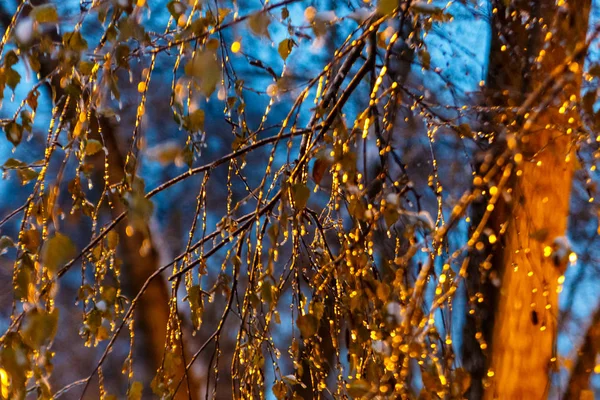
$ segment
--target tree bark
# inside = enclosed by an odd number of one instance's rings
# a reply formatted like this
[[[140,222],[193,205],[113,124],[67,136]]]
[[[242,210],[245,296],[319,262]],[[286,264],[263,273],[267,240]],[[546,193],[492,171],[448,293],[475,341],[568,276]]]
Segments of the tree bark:
[[[136,310],[135,326],[141,331],[144,351],[140,352],[151,378],[144,385],[148,387],[152,377],[161,366],[163,362],[169,317],[170,296],[165,279],[154,279],[149,285],[137,305]],[[118,225],[122,256],[125,262],[125,273],[124,290],[133,298],[139,291],[150,276],[160,267],[159,254],[153,243],[149,226],[145,226],[143,230],[127,231],[127,219]],[[92,123],[90,135],[103,142],[108,151],[108,180],[111,185],[123,182],[125,171],[125,162],[122,151],[123,147],[117,140],[117,129],[108,118],[99,116],[91,119],[99,121],[102,134],[100,139],[98,125]],[[57,109],[61,109],[67,96],[60,83],[63,73],[59,73],[52,78],[49,85],[54,97],[52,100]],[[172,399],[195,399],[199,397],[199,389],[190,369],[188,385],[183,385]],[[174,382],[178,382],[185,372],[185,363],[190,359],[182,356],[186,354],[181,338],[175,351],[181,361],[176,368]],[[57,61],[48,57],[42,57],[40,61],[40,75],[42,79],[48,76],[60,66]],[[114,219],[128,209],[117,194],[111,194],[111,214]],[[0,6],[0,22],[6,26],[12,17]],[[99,161],[97,164],[102,176],[104,167],[103,152],[94,157]],[[49,32],[54,41],[61,42],[62,38],[56,30]],[[32,5],[40,5],[49,2],[45,0],[33,0]],[[71,109],[66,117],[74,117]],[[190,389],[189,394],[185,386]]]
[[[517,0],[506,7],[504,1],[493,1],[494,8],[488,86],[492,105],[526,108],[516,113],[507,111],[498,116],[497,125],[504,128],[496,134],[503,138],[513,155],[516,173],[504,199],[511,198],[491,216],[491,226],[505,226],[500,249],[494,256],[493,264],[502,277],[491,343],[491,365],[487,373],[484,399],[534,399],[547,397],[551,376],[555,368],[559,281],[566,267],[568,252],[563,239],[566,233],[574,158],[574,134],[580,121],[574,106],[580,97],[584,53],[579,46],[585,44],[591,0],[570,0],[559,6],[552,0],[532,1]],[[571,58],[577,51],[578,57]]]
[[[586,333],[583,344],[578,352],[578,356],[570,377],[566,393],[563,398],[565,400],[580,400],[583,391],[589,390],[590,376],[596,365],[596,358],[600,351],[600,308],[595,313],[591,324]]]
[[[146,383],[150,381],[163,362],[169,321],[170,294],[165,280],[161,278],[152,280],[140,298],[135,311],[136,316],[134,325],[142,332],[142,350],[139,354],[143,359],[150,379]],[[128,223],[127,219],[117,226],[122,248],[122,256],[125,263],[125,289],[132,299],[140,291],[147,280],[160,266],[160,256],[153,242],[149,223],[141,230],[128,230]],[[108,151],[108,167],[109,183],[113,185],[123,182],[125,161],[120,150],[123,146],[118,143],[116,135],[116,129],[106,118],[100,118],[103,139]],[[186,382],[182,384],[173,398],[174,400],[195,399],[199,398],[199,389],[191,368],[188,374],[190,393],[188,393]],[[181,348],[181,341],[177,341],[178,348],[175,352],[180,360],[173,382],[177,383],[185,373],[184,367],[191,357],[185,357],[187,350]],[[111,199],[112,205],[110,211],[113,218],[117,217],[128,209],[117,195],[113,195]]]

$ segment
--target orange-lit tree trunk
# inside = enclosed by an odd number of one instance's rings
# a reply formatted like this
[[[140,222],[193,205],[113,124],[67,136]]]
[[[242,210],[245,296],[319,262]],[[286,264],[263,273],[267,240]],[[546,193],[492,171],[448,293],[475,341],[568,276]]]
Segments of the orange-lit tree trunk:
[[[515,163],[515,174],[504,198],[509,200],[493,214],[491,225],[505,227],[501,243],[495,255],[494,264],[501,277],[501,281],[491,345],[491,362],[485,386],[485,399],[539,399],[547,396],[556,359],[556,347],[559,281],[566,267],[568,252],[563,239],[566,232],[574,161],[573,146],[579,121],[575,106],[580,94],[590,0],[570,0],[556,2],[552,0],[528,1],[519,0],[510,2],[493,1],[494,9],[488,85],[491,105],[520,108],[520,112],[502,111],[497,121],[499,139],[505,139]]]
[[[143,357],[150,377],[160,369],[164,361],[166,343],[169,333],[167,328],[170,320],[170,293],[163,277],[150,281],[144,293],[140,298],[136,308],[137,317],[135,321],[143,334]],[[127,220],[117,225],[122,249],[122,256],[127,267],[125,280],[126,292],[133,298],[142,288],[151,275],[161,266],[159,253],[153,241],[149,221],[145,221],[141,229],[133,230]],[[125,161],[122,150],[124,146],[117,141],[117,128],[104,118],[100,118],[102,128],[104,143],[108,151],[108,168],[109,184],[117,185],[123,182]],[[184,377],[185,372],[184,368],[190,357],[186,352],[182,340],[177,340],[174,352],[181,361],[176,364],[175,371],[170,371],[176,384],[182,377],[185,381],[174,396],[173,400],[194,399],[199,398],[199,389],[197,379],[193,375],[193,368],[189,371],[188,376]],[[127,210],[127,207],[116,194],[111,200],[111,214],[114,219]],[[150,394],[150,390],[146,389],[146,393]],[[103,157],[99,156],[101,163]]]

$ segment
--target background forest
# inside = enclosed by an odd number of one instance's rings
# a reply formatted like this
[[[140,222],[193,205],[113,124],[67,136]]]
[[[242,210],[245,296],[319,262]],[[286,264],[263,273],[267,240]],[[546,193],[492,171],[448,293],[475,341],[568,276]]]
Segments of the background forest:
[[[599,204],[600,115],[598,111],[598,4],[590,0],[451,0],[446,2],[418,0],[6,0],[0,3],[0,23],[4,32],[0,45],[0,169],[0,399],[287,398],[443,399],[541,398],[590,399],[600,395]]]

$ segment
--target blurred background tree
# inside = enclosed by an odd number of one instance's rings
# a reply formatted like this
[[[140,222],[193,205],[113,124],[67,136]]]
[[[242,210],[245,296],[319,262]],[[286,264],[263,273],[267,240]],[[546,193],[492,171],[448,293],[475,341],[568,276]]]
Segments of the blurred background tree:
[[[0,398],[278,398],[580,398],[598,392],[598,269],[597,163],[600,157],[596,100],[600,68],[596,62],[598,29],[592,0],[527,1],[295,0],[94,0],[90,1],[14,0],[0,4],[0,21],[6,31],[0,43],[0,121],[6,137],[0,139],[0,286]]]

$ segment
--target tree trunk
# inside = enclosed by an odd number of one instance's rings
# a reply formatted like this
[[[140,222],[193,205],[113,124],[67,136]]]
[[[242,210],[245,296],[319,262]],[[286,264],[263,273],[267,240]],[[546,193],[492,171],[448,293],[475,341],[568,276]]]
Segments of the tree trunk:
[[[582,396],[582,392],[590,390],[589,384],[591,374],[595,367],[596,363],[596,358],[600,351],[600,308],[595,313],[591,324],[586,333],[583,344],[579,350],[576,362],[571,374],[566,392],[563,398],[565,400],[579,400]]]
[[[167,327],[169,319],[170,295],[164,279],[155,279],[149,285],[136,307],[136,326],[142,333],[144,350],[140,354],[150,375],[148,381],[143,383],[149,384],[152,377],[162,365],[167,335]],[[145,226],[143,230],[127,231],[127,220],[117,225],[121,244],[121,250],[125,264],[125,292],[133,299],[147,280],[159,267],[159,255],[153,243],[149,226]],[[102,128],[102,139],[108,151],[108,179],[111,185],[123,182],[125,166],[123,147],[117,140],[117,129],[108,119],[101,116],[97,118]],[[53,100],[57,109],[61,109],[67,95],[60,83],[63,72],[51,78],[50,85],[54,96]],[[182,386],[172,399],[195,399],[199,397],[199,389],[190,369],[188,383],[189,392]],[[185,361],[190,359],[183,357],[186,353],[182,346],[181,338],[175,351],[181,361],[176,367],[174,380],[176,384],[184,374]],[[40,74],[41,78],[48,76],[59,66],[56,60],[45,57],[39,60],[41,65]],[[127,209],[117,194],[112,194],[111,199],[111,214],[114,219]],[[12,17],[0,6],[0,22],[6,26]],[[104,167],[103,152],[94,157],[98,160],[97,166],[102,177]],[[49,33],[54,41],[62,43],[62,38],[56,30]],[[91,126],[91,135],[100,141],[98,126]],[[47,0],[33,0],[32,5],[46,4]]]
[[[158,369],[162,366],[168,332],[167,327],[169,323],[170,294],[164,278],[152,280],[139,300],[135,312],[135,325],[142,333],[142,351],[138,353],[143,359],[149,377],[148,384]],[[126,267],[124,284],[126,292],[130,298],[134,298],[149,278],[160,266],[160,256],[153,242],[149,224],[145,224],[143,229],[131,230],[127,218],[117,226],[122,248],[122,256]],[[103,139],[108,152],[108,166],[109,184],[114,185],[123,182],[125,161],[122,155],[122,145],[117,142],[116,129],[106,118],[100,118]],[[189,369],[187,385],[185,380],[173,398],[174,400],[195,399],[199,398],[198,382],[193,375],[193,369]],[[174,380],[176,384],[185,374],[184,366],[191,359],[181,347],[182,341],[177,341],[178,348],[174,350],[180,360],[175,372]],[[111,197],[111,212],[112,218],[116,218],[128,209],[117,195]],[[100,161],[103,166],[103,158],[101,154]],[[190,389],[190,394],[186,388]]]
[[[509,200],[492,215],[491,226],[505,226],[500,248],[495,255],[494,265],[502,278],[491,343],[491,365],[488,371],[484,399],[539,399],[547,396],[552,372],[555,368],[559,281],[567,265],[568,247],[565,242],[574,157],[574,133],[579,125],[578,113],[573,109],[580,96],[585,39],[591,0],[571,0],[558,7],[554,0],[528,1],[519,0],[506,7],[504,1],[494,1],[492,40],[488,84],[493,105],[522,108],[519,112],[505,111],[496,121],[503,131],[499,133],[513,155],[516,173],[504,199]]]

